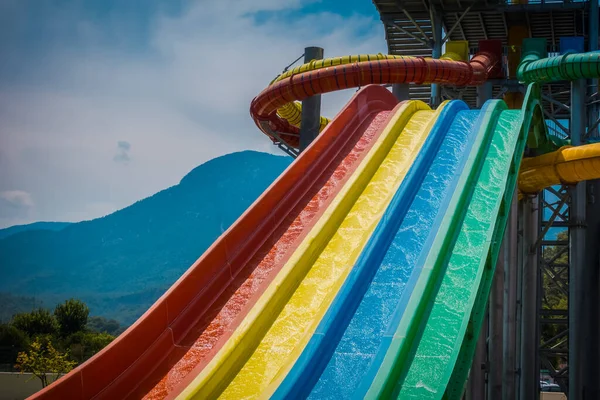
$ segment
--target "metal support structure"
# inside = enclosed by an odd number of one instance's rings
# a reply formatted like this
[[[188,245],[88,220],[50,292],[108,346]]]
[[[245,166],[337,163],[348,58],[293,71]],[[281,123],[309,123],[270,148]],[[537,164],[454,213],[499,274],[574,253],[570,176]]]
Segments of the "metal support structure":
[[[503,357],[503,320],[504,286],[504,271],[503,267],[506,262],[506,253],[503,251],[507,241],[503,241],[503,246],[500,252],[493,280],[493,284],[490,292],[489,307],[488,360],[488,379],[487,386],[488,400],[502,400],[502,388],[503,366],[504,362]]]
[[[503,333],[502,350],[503,354],[502,375],[502,400],[512,400],[516,398],[516,364],[517,346],[516,335],[517,287],[518,258],[517,254],[518,250],[517,244],[518,236],[518,197],[515,192],[512,203],[505,235],[501,252],[503,255],[503,264],[499,264],[498,267],[502,268],[504,273],[503,302]]]
[[[520,399],[535,400],[539,398],[539,375],[538,348],[539,340],[537,318],[538,301],[537,297],[538,287],[538,257],[537,250],[533,246],[538,236],[538,196],[522,201],[523,225],[523,264],[521,290],[522,288],[520,358]]]
[[[410,88],[409,84],[393,84],[392,87],[392,92],[396,99],[400,101],[407,100],[410,98],[409,88]]]
[[[586,259],[584,263],[585,268],[584,289],[586,293],[585,301],[586,325],[586,331],[585,336],[592,339],[588,344],[584,380],[586,398],[595,399],[600,398],[600,388],[597,383],[600,382],[600,367],[598,363],[600,356],[600,314],[597,309],[600,302],[600,252],[598,244],[600,243],[600,189],[600,180],[587,181],[586,195],[587,199],[586,221],[587,225],[585,251]],[[589,15],[589,51],[595,51],[599,49],[599,27],[600,13],[598,1],[591,1]],[[599,111],[599,103],[593,100],[587,109],[589,139],[598,139],[600,135],[598,130],[591,127],[598,123]],[[599,88],[597,79],[591,79],[588,94],[597,93]]]
[[[569,295],[569,399],[574,400],[585,399],[584,378],[587,357],[586,352],[587,344],[591,338],[586,337],[586,317],[585,312],[586,306],[584,284],[586,276],[585,271],[585,250],[586,182],[575,184],[571,189],[571,206],[570,215],[571,219],[570,246]],[[585,108],[586,84],[585,80],[572,81],[571,103],[572,107],[570,128],[571,132],[571,143],[576,146],[581,144],[581,140],[585,133],[586,121]]]
[[[436,59],[440,58],[443,55],[441,54],[442,48],[442,18],[440,14],[437,10],[434,10],[433,15],[432,27],[432,31],[434,34],[433,40],[433,44],[432,57]],[[431,107],[437,107],[441,102],[441,94],[440,85],[436,84],[431,84]]]
[[[493,90],[492,83],[490,82],[486,82],[482,85],[477,87],[477,108],[482,108],[485,102],[493,97]]]
[[[305,150],[319,134],[320,125],[321,95],[316,95],[307,98],[302,101],[302,109],[300,135],[300,150],[301,152]],[[304,63],[308,63],[313,60],[319,60],[324,58],[324,52],[323,48],[317,47],[306,47],[304,54]]]
[[[484,400],[486,395],[486,369],[487,359],[486,355],[487,351],[487,335],[488,319],[487,315],[483,322],[483,324],[477,344],[472,364],[468,383],[467,394],[467,398],[470,400]]]

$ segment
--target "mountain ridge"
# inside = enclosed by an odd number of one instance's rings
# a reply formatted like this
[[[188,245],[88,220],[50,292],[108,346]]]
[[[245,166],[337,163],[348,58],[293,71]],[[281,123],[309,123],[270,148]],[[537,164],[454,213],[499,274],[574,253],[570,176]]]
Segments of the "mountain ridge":
[[[0,240],[13,235],[34,230],[41,230],[58,231],[63,229],[73,223],[67,222],[40,221],[28,224],[16,225],[5,228],[0,229]]]
[[[0,275],[7,277],[0,281],[0,291],[22,296],[34,296],[48,304],[54,304],[74,296],[86,302],[93,314],[115,319],[129,325],[144,312],[212,243],[223,232],[254,202],[291,162],[291,158],[251,151],[230,154],[213,159],[195,168],[183,177],[179,183],[106,216],[92,220],[71,224],[58,231],[44,230],[32,230],[0,239]]]

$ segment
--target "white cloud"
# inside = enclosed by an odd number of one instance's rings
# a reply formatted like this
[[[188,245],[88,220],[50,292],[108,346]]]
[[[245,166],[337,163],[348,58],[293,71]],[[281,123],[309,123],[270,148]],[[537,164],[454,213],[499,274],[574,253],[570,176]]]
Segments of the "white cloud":
[[[4,200],[15,207],[22,208],[29,208],[34,206],[34,203],[30,193],[24,191],[18,190],[9,190],[0,192],[0,198]]]
[[[89,219],[130,204],[176,183],[195,166],[222,154],[247,149],[280,153],[256,128],[250,119],[248,110],[250,102],[283,68],[302,53],[305,46],[315,45],[324,47],[326,56],[386,51],[380,20],[361,16],[345,18],[331,13],[301,15],[294,19],[270,17],[258,24],[251,14],[258,11],[293,10],[308,2],[299,0],[262,0],[251,2],[239,0],[222,0],[215,2],[196,2],[179,17],[161,16],[150,26],[150,51],[128,52],[117,46],[99,45],[106,30],[89,22],[81,22],[76,26],[89,46],[82,52],[58,44],[39,71],[45,82],[39,85],[14,85],[0,91],[0,191],[18,187],[34,195],[37,200],[35,218],[49,220]],[[323,96],[323,113],[332,117],[355,91],[348,91]],[[118,145],[116,157],[114,145],[124,138],[135,145],[135,159],[124,168],[112,159],[128,160],[130,150]],[[9,225],[13,219],[0,216],[0,227]],[[113,22],[113,28],[127,25],[128,20]]]
[[[35,204],[30,193],[20,190],[6,190],[4,191],[0,191],[0,220],[5,220],[9,221],[10,225],[16,225],[28,220],[34,216],[34,210]]]

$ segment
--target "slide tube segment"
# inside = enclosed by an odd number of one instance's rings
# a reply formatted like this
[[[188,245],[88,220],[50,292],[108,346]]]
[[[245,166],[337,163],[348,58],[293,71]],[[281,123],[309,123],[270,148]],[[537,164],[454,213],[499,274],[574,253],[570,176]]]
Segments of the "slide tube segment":
[[[415,132],[397,139],[401,129],[408,124],[411,117],[428,108],[423,102],[412,101],[401,105],[375,145],[329,208],[325,217],[313,229],[272,283],[238,329],[209,365],[182,394],[181,398],[213,398],[218,396],[237,398],[253,397],[264,391],[290,356],[295,360],[294,349],[303,339],[305,329],[315,330],[309,326],[317,323],[342,283],[348,267],[352,265],[376,224],[379,209],[386,206],[392,196],[386,194],[398,186],[403,174],[399,174],[398,165],[390,165],[385,169],[380,168],[382,162],[394,154],[398,157],[398,150],[393,150],[397,140],[410,146],[400,152],[400,157],[415,153],[425,138]],[[369,183],[378,176],[384,179],[374,186]],[[283,341],[285,346],[274,345]]]
[[[279,225],[283,224],[300,199],[304,198],[355,130],[347,130],[350,121],[358,122],[369,115],[368,109],[371,108],[371,111],[392,109],[397,101],[386,89],[373,86],[366,88],[356,94],[350,102],[346,112],[340,112],[340,124],[333,123],[173,285],[136,322],[104,349],[60,379],[32,396],[32,399],[107,399],[126,397],[151,381],[156,370],[168,364],[171,355],[176,354],[178,345],[207,311],[235,272],[234,267],[244,265],[268,240]],[[355,119],[355,114],[359,113],[359,121]]]
[[[519,168],[521,164],[526,145],[526,141],[531,128],[536,125],[541,129],[545,128],[542,109],[539,100],[541,93],[538,85],[531,85],[528,89],[522,111],[508,111],[502,113],[496,127],[495,138],[489,151],[488,158],[496,151],[498,159],[496,165],[491,165],[483,173],[483,182],[493,182],[497,184],[496,190],[497,196],[492,197],[496,203],[491,214],[496,216],[492,234],[488,252],[482,252],[481,259],[486,264],[478,266],[477,277],[481,276],[480,281],[474,280],[471,287],[477,291],[474,303],[470,304],[471,312],[455,366],[447,386],[445,398],[452,400],[460,400],[463,392],[475,352],[476,346],[483,323],[487,306],[498,257],[503,240],[512,201],[517,184]],[[500,175],[504,181],[504,186],[498,184]],[[490,201],[490,196],[486,195],[483,201]],[[455,345],[460,342],[460,334]],[[502,176],[496,171],[503,171]],[[448,268],[453,267],[451,262]]]
[[[559,56],[546,58],[540,58],[539,54],[535,52],[531,52],[530,54],[526,54],[519,65],[517,72],[517,78],[521,81],[527,83],[546,83],[564,80],[570,81],[584,78],[588,79],[600,77],[600,53],[595,52],[571,54],[567,54]]]
[[[571,185],[583,181],[596,179],[600,178],[600,143],[596,143],[574,147],[570,146],[565,146],[554,152],[531,158],[524,159],[522,163],[518,181],[519,190],[525,194],[534,194],[548,187],[555,185]]]
[[[323,68],[301,73],[281,80],[263,90],[251,103],[250,114],[260,130],[275,140],[281,140],[293,148],[299,148],[299,129],[277,115],[277,110],[288,103],[315,95],[340,90],[374,84],[417,83],[417,84],[432,83],[461,86],[470,85],[479,85],[485,82],[499,61],[494,53],[482,52],[476,55],[468,62],[426,58],[399,56],[401,58],[361,62]]]
[[[316,60],[301,65],[285,72],[281,74],[271,82],[271,84],[300,73],[328,67],[342,65],[357,62],[400,58],[400,56],[392,55],[385,55],[380,53],[378,54],[364,54],[338,57]],[[301,122],[302,105],[298,102],[289,102],[277,110],[280,117],[286,120],[293,126],[300,128]],[[320,116],[320,132],[330,121],[327,117]]]
[[[358,307],[400,226],[403,221],[440,146],[445,137],[452,120],[460,110],[468,109],[467,105],[461,101],[441,104],[444,107],[414,163],[389,205],[365,248],[335,299],[317,328],[301,355],[272,398],[279,399],[294,397],[307,397],[327,365],[337,345]],[[343,366],[349,372],[341,374],[347,388],[350,379],[361,372],[363,366],[349,364]],[[350,397],[351,393],[345,393],[342,388],[330,384],[326,384],[330,392],[343,398]],[[352,343],[353,350],[360,354],[362,359],[368,353]],[[370,303],[371,313],[375,313],[384,306]],[[371,318],[368,322],[369,330],[376,329]],[[398,291],[397,285],[393,285],[392,290]],[[390,278],[386,284],[393,284]]]
[[[496,119],[504,107],[498,102],[487,102],[482,109],[476,123],[476,136],[462,172],[457,183],[455,192],[445,213],[437,217],[442,219],[437,234],[429,252],[423,260],[418,262],[423,267],[401,319],[393,336],[387,352],[367,393],[366,398],[392,398],[398,395],[398,383],[405,378],[412,361],[412,355],[419,344],[423,328],[426,327],[429,309],[436,295],[436,282],[443,277],[445,270],[445,263],[453,242],[458,234],[464,212],[470,199],[470,193],[469,186],[473,184],[476,179],[485,159],[485,153],[493,133],[493,127],[488,121]]]

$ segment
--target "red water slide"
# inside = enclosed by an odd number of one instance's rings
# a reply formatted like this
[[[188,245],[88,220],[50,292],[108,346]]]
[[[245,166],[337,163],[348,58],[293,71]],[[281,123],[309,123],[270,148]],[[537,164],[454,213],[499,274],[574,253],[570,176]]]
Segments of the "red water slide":
[[[381,132],[388,114],[397,102],[390,92],[380,86],[369,86],[358,92],[322,133],[264,193],[184,274],[155,304],[126,331],[99,353],[56,382],[34,395],[32,399],[105,399],[174,397],[218,350],[321,215],[346,181]]]
[[[497,40],[485,40],[479,42],[479,52],[468,62],[407,56],[395,59],[384,59],[329,66],[293,75],[268,86],[251,103],[250,113],[257,126],[274,141],[280,139],[292,148],[299,148],[299,130],[277,114],[277,109],[290,102],[301,100],[314,95],[373,84],[433,83],[454,86],[478,86],[500,72],[499,64],[502,54],[502,43]]]

